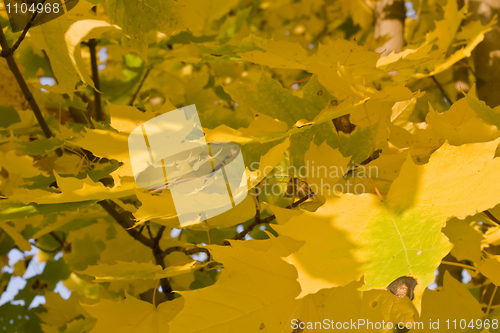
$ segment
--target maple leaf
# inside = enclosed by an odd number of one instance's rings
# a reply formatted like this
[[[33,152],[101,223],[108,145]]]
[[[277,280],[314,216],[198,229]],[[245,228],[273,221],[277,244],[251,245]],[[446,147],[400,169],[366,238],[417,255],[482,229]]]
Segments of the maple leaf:
[[[1,289],[0,330],[23,332],[295,332],[337,329],[345,323],[428,324],[440,320],[440,330],[447,330],[447,322],[467,320],[467,329],[480,330],[500,319],[498,302],[500,226],[499,172],[500,108],[497,96],[499,68],[494,60],[499,41],[492,37],[499,20],[473,2],[460,7],[456,1],[396,1],[387,7],[384,1],[350,0],[334,1],[140,0],[69,0],[62,3],[50,0],[43,2],[6,1],[0,20],[0,232]],[[248,195],[223,214],[182,226],[169,184],[149,191],[136,185],[132,166],[149,167],[130,156],[129,136],[142,125],[166,112],[196,106],[197,119],[188,118],[176,146],[201,137],[209,143],[239,145],[246,166],[240,186],[248,185]],[[166,119],[163,132],[147,126],[140,155],[157,161],[175,150],[164,138],[176,125]],[[210,153],[199,158],[191,156],[167,164],[172,172],[158,177],[163,183],[176,182],[181,175],[194,174],[218,155]],[[25,284],[13,298],[19,305],[9,303],[10,292],[24,280]],[[203,207],[202,201],[187,202],[184,209]],[[211,178],[200,186],[205,189],[213,185]],[[352,330],[370,331],[365,324]],[[43,296],[46,303],[35,306]]]

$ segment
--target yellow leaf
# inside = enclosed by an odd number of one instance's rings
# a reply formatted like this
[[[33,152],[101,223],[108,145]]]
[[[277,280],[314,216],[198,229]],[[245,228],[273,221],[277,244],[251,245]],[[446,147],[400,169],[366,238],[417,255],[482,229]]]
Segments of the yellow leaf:
[[[100,255],[99,263],[110,264],[114,264],[118,261],[120,261],[151,262],[154,258],[152,250],[135,240],[121,227],[116,227],[116,237],[106,241],[106,247]]]
[[[40,170],[33,165],[33,158],[27,155],[19,156],[16,154],[14,150],[11,150],[5,153],[0,151],[0,165],[7,170],[10,174],[14,175],[18,175],[24,178],[28,178],[40,175]]]
[[[315,194],[324,195],[322,194],[328,192],[330,193],[335,192],[335,185],[344,175],[348,170],[347,165],[350,159],[349,157],[345,158],[338,150],[333,149],[325,142],[318,146],[311,142],[310,149],[306,152],[304,160],[305,160],[307,171],[307,182]]]
[[[46,292],[44,296],[46,301],[44,306],[47,311],[38,313],[37,314],[44,323],[59,327],[70,322],[79,316],[84,315],[88,315],[79,302],[80,298],[77,293],[72,293],[69,299],[65,300],[58,293],[50,292]]]
[[[74,177],[62,177],[54,172],[61,193],[52,193],[40,190],[35,190],[29,191],[25,189],[20,189],[15,191],[15,197],[25,203],[29,203],[34,202],[40,204],[50,204],[72,202],[78,202],[94,200],[98,201],[101,200],[128,196],[133,194],[136,187],[135,183],[132,179],[128,177],[122,180],[121,185],[110,188],[106,187],[102,183],[93,181],[88,177],[82,180]]]
[[[174,203],[169,190],[165,190],[155,195],[151,193],[137,189],[135,192],[137,198],[142,204],[134,214],[134,217],[139,221],[145,221],[154,218],[162,218],[162,220],[176,219],[171,222],[173,224],[168,223],[168,226],[176,227],[179,222],[178,221]]]
[[[248,166],[246,171],[247,173],[249,188],[251,188],[255,186],[267,176],[276,166],[280,162],[285,158],[285,151],[289,148],[290,144],[290,140],[287,138],[286,140],[270,149],[268,153],[261,157],[258,166],[257,170],[250,171]]]
[[[156,115],[161,114],[177,109],[176,107],[172,105],[168,99],[164,103],[160,109],[155,112],[149,111],[143,112],[134,107],[130,106],[122,105],[116,105],[108,102],[109,111],[111,120],[110,125],[117,130],[122,133],[129,134],[141,124],[155,117]]]
[[[259,50],[242,53],[237,53],[243,58],[251,62],[267,66],[271,68],[280,68],[305,69],[304,63],[308,57],[307,52],[299,43],[294,43],[282,41],[266,40],[261,39],[252,35],[246,38],[254,42],[258,46],[267,52],[263,52]]]
[[[461,220],[454,218],[448,221],[446,226],[443,230],[443,232],[449,239],[454,246],[453,246],[451,253],[458,261],[469,260],[475,263],[479,263],[482,257],[481,244],[484,238],[481,232],[472,226],[480,219],[472,217],[469,217],[464,220]]]
[[[169,331],[169,323],[174,316],[181,310],[183,303],[183,299],[177,299],[159,304],[157,308],[151,303],[139,300],[134,297],[127,294],[125,299],[119,302],[115,302],[105,299],[101,299],[99,303],[92,305],[81,304],[93,317],[97,318],[97,323],[91,333],[107,333],[111,332],[134,333],[165,333]]]
[[[212,21],[219,19],[228,12],[237,4],[237,0],[208,0],[210,1],[202,0],[179,0],[180,8],[180,12],[183,22],[189,29],[191,31],[199,33],[203,32],[205,35]]]
[[[327,197],[325,204],[313,213],[272,207],[280,225],[272,227],[281,234],[306,243],[297,251],[285,259],[297,268],[302,291],[300,298],[323,288],[345,285],[364,276],[364,289],[384,288],[400,276],[410,275],[418,281],[415,291],[415,305],[419,306],[421,296],[426,287],[434,281],[434,271],[452,246],[440,231],[450,216],[464,217],[495,206],[500,199],[494,196],[495,188],[499,159],[492,159],[499,141],[454,147],[446,144],[433,154],[428,164],[416,166],[409,156],[391,187],[385,201],[371,194],[352,195],[347,193],[339,198]],[[334,266],[324,265],[325,262],[335,262]]]
[[[433,60],[433,58],[429,57],[429,53],[432,48],[433,44],[431,43],[426,43],[416,49],[407,49],[403,51],[398,53],[392,52],[385,56],[380,58],[377,62],[376,67],[384,71],[389,72],[396,71],[417,66],[417,65]]]
[[[273,141],[284,134],[288,128],[287,124],[277,119],[271,117],[264,114],[260,114],[256,112],[256,119],[246,128],[234,129],[223,124],[213,129],[204,129],[207,142],[233,142],[242,144],[254,141],[262,142]]]
[[[116,264],[111,265],[103,264],[88,266],[85,270],[80,273],[95,277],[96,282],[101,282],[117,280],[124,280],[147,279],[158,280],[164,278],[171,277],[193,271],[193,270],[200,269],[203,265],[196,264],[196,260],[183,265],[177,265],[169,266],[164,269],[159,265],[153,265],[151,262],[147,263],[116,261]]]
[[[80,1],[72,10],[59,18],[34,27],[30,30],[31,40],[39,49],[44,49],[51,62],[51,67],[57,80],[59,89],[73,98],[75,86],[80,80],[84,80],[87,84],[92,82],[82,61],[79,46],[84,37],[96,27],[101,32],[114,28],[106,22],[95,20],[91,13],[92,4]]]
[[[493,158],[499,143],[500,139],[491,142],[468,144],[457,147],[452,146],[446,143],[430,157],[429,163],[422,165],[415,165],[411,158],[407,159],[402,168],[399,177],[395,180],[386,198],[392,207],[408,207],[415,205],[440,214],[446,217],[457,217],[462,219],[495,206],[500,202],[499,198],[495,196],[496,186],[500,181],[500,173],[496,170],[500,169],[500,158]]]
[[[2,106],[11,106],[19,110],[25,109],[26,99],[25,101],[24,95],[21,90],[17,84],[16,80],[9,68],[6,60],[2,57],[0,60],[0,76],[3,78],[0,82],[0,102]],[[32,117],[33,115],[31,111],[29,111]],[[12,124],[15,126],[17,124]]]
[[[111,159],[115,159],[125,164],[115,172],[121,177],[128,176],[133,177],[128,147],[128,135],[117,133],[108,130],[90,129],[86,129],[85,137],[73,143],[76,145],[90,151],[98,157],[105,157]]]
[[[493,257],[487,259],[482,262],[481,263],[479,267],[481,273],[491,280],[495,285],[500,286],[500,256],[491,256]]]
[[[356,322],[360,319],[376,322],[395,320],[404,322],[413,321],[416,312],[408,298],[399,300],[387,290],[359,291],[360,282],[352,282],[347,287],[324,289],[315,294],[299,299],[295,297],[300,291],[296,280],[297,274],[293,267],[279,258],[295,251],[300,244],[286,237],[280,237],[262,241],[231,242],[231,247],[209,246],[211,252],[216,260],[225,264],[219,280],[212,286],[194,291],[181,291],[185,304],[184,308],[171,322],[171,331],[184,333],[201,332],[285,332],[301,331],[300,322],[310,331],[314,331],[314,322],[322,322],[324,330],[335,329],[335,322]],[[359,329],[364,332],[365,327]]]
[[[426,122],[443,138],[453,145],[461,145],[466,143],[483,142],[492,141],[500,136],[500,130],[494,125],[486,123],[477,113],[468,101],[471,99],[478,100],[470,92],[467,96],[454,103],[447,112],[438,113],[429,105],[430,110],[426,117]]]
[[[260,245],[266,249],[252,247],[256,242],[232,242],[232,246],[206,246],[216,261],[224,263],[224,268],[218,281],[211,287],[190,291],[180,291],[185,301],[184,309],[171,321],[171,332],[194,332],[198,331],[209,332],[258,332],[263,322],[268,332],[280,332],[289,324],[291,309],[295,308],[294,299],[300,290],[299,285],[296,280],[296,273],[294,267],[281,260],[278,254],[283,250],[277,240],[269,240]]]
[[[424,332],[455,332],[459,331],[459,320],[465,320],[467,324],[472,320],[476,321],[483,318],[484,314],[479,303],[464,285],[460,282],[456,280],[447,271],[445,272],[443,289],[439,291],[426,290],[423,297],[422,315],[419,321],[423,322],[425,328]],[[429,321],[436,323],[439,319],[439,326],[429,327]],[[455,327],[453,321],[457,318],[457,326]],[[449,320],[449,327],[446,321]]]

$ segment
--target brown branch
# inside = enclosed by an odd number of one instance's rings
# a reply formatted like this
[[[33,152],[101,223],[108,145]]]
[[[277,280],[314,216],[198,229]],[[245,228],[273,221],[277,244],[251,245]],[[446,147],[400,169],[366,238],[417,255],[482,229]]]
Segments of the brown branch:
[[[274,214],[263,219],[260,218],[260,212],[257,208],[256,210],[256,214],[253,222],[246,227],[243,231],[237,234],[234,238],[234,240],[241,240],[257,226],[263,224],[269,223],[276,219],[276,217]],[[288,209],[297,207],[299,205],[315,195],[314,193],[310,192],[310,193],[287,207]],[[225,241],[222,245],[229,245],[229,242]]]
[[[159,244],[159,240],[160,241],[163,234],[166,228],[165,226],[161,226],[159,229],[157,234],[155,238],[154,237],[155,244]]]
[[[195,248],[187,249],[181,246],[175,246],[166,249],[162,252],[162,256],[164,257],[174,252],[182,252],[186,254],[187,255],[191,255],[197,253],[204,252],[207,256],[209,262],[211,257],[211,256],[209,251],[205,248],[193,247]]]
[[[35,12],[28,22],[27,23],[21,34],[18,38],[16,42],[14,44],[9,50],[10,54],[13,54],[15,50],[19,47],[21,43],[24,39],[28,31],[32,26],[38,14],[38,11],[35,11]],[[42,0],[41,4],[43,5],[44,4],[46,0]]]
[[[101,95],[100,88],[100,83],[98,69],[97,56],[96,47],[97,43],[95,39],[90,39],[88,44],[91,60],[92,79],[94,83],[94,99],[95,119],[98,121],[104,120],[102,109]]]
[[[156,264],[161,266],[164,270],[166,267],[164,259],[162,255],[162,251],[159,245],[159,237],[157,243],[156,238],[152,239],[145,236],[140,232],[133,228],[134,222],[132,213],[126,211],[119,213],[117,209],[118,206],[112,201],[108,200],[104,200],[99,202],[99,203],[133,238],[152,249]],[[175,298],[175,294],[174,294],[168,278],[164,278],[160,280],[163,292],[168,300],[172,300]]]
[[[310,198],[312,198],[315,194],[311,192],[306,196],[305,196],[297,201],[291,204],[292,205],[287,208],[294,208],[298,206]]]
[[[159,280],[162,287],[162,292],[167,296],[165,297],[169,300],[173,300],[175,298],[175,294],[174,294],[168,278],[164,278]],[[164,257],[162,256],[162,252],[163,252],[160,247],[156,244],[153,249],[153,253],[155,257],[156,264],[161,266],[164,270],[166,267]]]
[[[6,58],[7,63],[17,82],[25,98],[28,102],[31,107],[34,114],[45,136],[49,138],[53,137],[53,134],[44,118],[42,113],[38,105],[24,79],[21,73],[13,56],[13,51],[9,48],[4,32],[0,23],[0,44],[2,48],[1,56]],[[63,153],[61,148],[56,148],[56,154],[60,157]]]
[[[240,240],[242,239],[257,226],[261,224],[269,223],[276,219],[276,217],[274,214],[264,219],[256,219],[241,232],[234,237],[235,240]]]
[[[99,203],[115,220],[117,222],[135,239],[147,246],[153,249],[154,245],[155,245],[153,240],[145,236],[140,233],[135,229],[130,229],[134,226],[133,218],[131,213],[127,211],[120,213],[116,210],[117,206],[113,201],[108,200],[104,200],[99,202]]]

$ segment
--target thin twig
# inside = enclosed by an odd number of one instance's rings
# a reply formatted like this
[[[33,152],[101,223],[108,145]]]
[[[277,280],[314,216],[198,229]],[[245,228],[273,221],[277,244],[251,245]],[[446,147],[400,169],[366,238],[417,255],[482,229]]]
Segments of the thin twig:
[[[158,289],[158,285],[160,282],[160,280],[158,280],[155,285],[153,292],[153,305],[156,306],[156,296]]]
[[[168,300],[172,300],[175,299],[175,295],[172,288],[168,278],[163,278],[159,280],[162,287],[162,290]],[[164,257],[162,256],[162,252],[163,252],[159,246],[156,243],[153,248],[153,253],[155,258],[156,264],[161,266],[164,270],[166,267]]]
[[[154,237],[152,235],[151,228],[150,230],[150,226],[149,223],[146,227],[146,228],[148,232],[148,234],[151,240],[152,239],[154,242]]]
[[[31,18],[27,23],[21,34],[18,38],[16,42],[14,44],[9,50],[9,51],[12,55],[16,49],[19,47],[21,43],[24,39],[28,31],[32,26],[32,25],[38,14],[38,11],[36,11]],[[41,4],[43,5],[44,4],[46,0],[42,0]]]
[[[294,208],[297,207],[304,202],[310,198],[312,198],[315,194],[312,192],[311,192],[306,196],[305,196],[297,201],[291,204],[290,208]]]
[[[166,227],[162,225],[159,229],[157,234],[154,239],[155,244],[159,244],[159,240],[160,241],[163,234],[166,228]]]
[[[486,209],[483,213],[491,220],[496,223],[496,225],[500,227],[500,221],[493,215],[487,210]]]
[[[58,236],[55,232],[50,232],[49,234],[62,246],[64,247],[65,243],[65,241]]]
[[[100,84],[98,69],[96,47],[97,43],[95,39],[90,39],[88,44],[91,60],[92,79],[94,83],[94,99],[95,119],[98,121],[104,120],[103,116],[101,99]]]
[[[241,240],[258,225],[262,224],[269,223],[276,219],[276,217],[274,214],[264,219],[256,219],[241,232],[234,237],[235,240]]]
[[[151,68],[148,67],[137,88],[130,102],[129,103],[130,107],[131,105],[132,107],[135,100],[138,96],[143,85],[150,72]]]
[[[0,23],[0,44],[2,48],[1,56],[6,58],[9,68],[13,74],[25,98],[28,102],[31,107],[34,114],[44,134],[48,139],[54,136],[43,116],[42,112],[27,85],[17,65],[12,53],[9,49],[9,47],[2,27]],[[57,148],[56,153],[59,157],[63,155],[61,148]]]
[[[434,76],[430,76],[430,77],[435,83],[439,89],[445,99],[449,105],[452,105],[452,101],[451,100],[441,85]]]
[[[311,77],[307,78],[306,78],[299,80],[298,80],[292,83],[288,86],[287,85],[287,89],[288,89],[294,85],[295,84],[301,83],[302,82],[307,81],[311,79]]]
[[[494,289],[490,298],[486,312],[486,315],[488,315],[491,308],[492,303],[494,299],[496,292],[498,288],[499,287],[495,285]]]

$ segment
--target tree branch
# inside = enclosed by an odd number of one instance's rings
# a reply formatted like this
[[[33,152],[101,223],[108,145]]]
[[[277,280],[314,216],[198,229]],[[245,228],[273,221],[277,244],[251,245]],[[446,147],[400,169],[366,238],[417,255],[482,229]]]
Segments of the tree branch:
[[[91,59],[92,79],[94,83],[94,99],[95,119],[98,121],[104,120],[102,109],[101,96],[100,87],[100,83],[98,69],[97,56],[96,47],[97,43],[95,39],[90,39],[87,45],[88,45]]]
[[[13,50],[8,48],[9,47],[2,27],[0,23],[0,44],[2,48],[1,56],[6,58],[7,63],[17,82],[25,98],[28,102],[31,107],[34,114],[45,136],[49,138],[53,137],[53,134],[50,129],[44,118],[42,113],[39,107],[27,85],[19,69],[13,56]],[[57,148],[55,152],[59,157],[63,155],[61,148]]]
[[[164,270],[166,268],[163,253],[159,245],[159,241],[163,232],[159,233],[154,239],[148,238],[138,231],[132,228],[134,224],[132,213],[125,211],[120,214],[117,210],[117,205],[112,201],[108,200],[104,200],[99,202],[100,205],[135,239],[152,249],[156,264],[161,266]],[[168,278],[162,278],[160,282],[163,292],[168,300],[172,300],[175,298],[175,294],[174,294]]]
[[[143,85],[150,72],[151,68],[148,67],[137,88],[130,102],[129,103],[130,107],[131,105],[132,107],[135,100],[138,96]]]
[[[21,34],[18,38],[17,40],[12,47],[7,51],[11,54],[13,54],[15,50],[19,47],[21,43],[24,39],[28,31],[32,26],[38,14],[38,11],[35,11],[35,12],[27,23]],[[44,4],[46,0],[42,0],[41,2],[42,6]]]
[[[205,248],[193,247],[195,248],[188,249],[184,247],[180,246],[174,246],[164,250],[162,253],[163,258],[164,257],[174,252],[182,252],[186,254],[187,255],[191,255],[197,253],[204,252],[207,256],[209,262],[211,257],[211,256],[209,251]]]
[[[256,209],[256,214],[253,222],[246,227],[243,231],[237,234],[234,238],[236,240],[240,240],[242,239],[257,226],[261,224],[264,224],[269,223],[276,219],[276,217],[274,214],[263,219],[260,218],[260,213],[259,209]],[[293,203],[287,207],[288,209],[297,207],[299,205],[315,195],[313,192],[308,193],[308,194],[297,201]],[[223,245],[229,245],[229,242],[225,241]]]
[[[56,233],[52,231],[52,232],[49,233],[63,248],[65,244],[65,241],[59,237]]]
[[[120,214],[117,210],[117,205],[112,201],[108,200],[104,200],[99,202],[99,203],[115,220],[117,222],[134,238],[146,246],[150,247],[152,250],[155,244],[153,240],[145,236],[140,233],[135,229],[130,229],[134,226],[132,215],[133,214],[127,211]]]
[[[269,223],[276,219],[276,217],[274,214],[264,219],[257,218],[241,232],[234,237],[235,240],[240,240],[242,239],[257,226],[261,224]]]
[[[154,239],[155,244],[159,244],[159,242],[166,228],[166,227],[162,225],[159,230],[155,238]]]
[[[162,290],[168,300],[172,300],[175,298],[175,294],[174,294],[168,278],[164,278],[159,280],[162,287]],[[162,257],[162,252],[163,252],[158,245],[155,245],[154,249],[153,247],[153,251],[155,258],[156,264],[161,266],[164,270],[166,267],[163,255]]]

